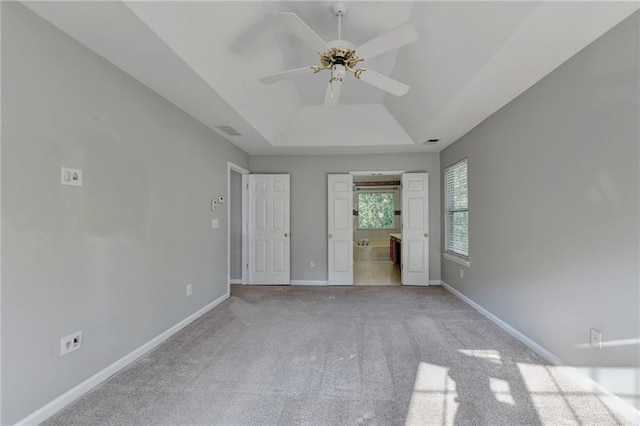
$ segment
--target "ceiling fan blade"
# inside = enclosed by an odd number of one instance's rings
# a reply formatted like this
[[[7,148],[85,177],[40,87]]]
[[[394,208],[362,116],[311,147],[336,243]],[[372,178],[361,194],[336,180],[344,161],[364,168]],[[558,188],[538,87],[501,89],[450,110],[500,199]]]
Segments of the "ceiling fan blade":
[[[396,96],[402,96],[408,92],[409,86],[389,77],[368,69],[362,69],[362,71],[358,73],[358,78],[363,81]]]
[[[334,80],[333,82],[329,82],[326,93],[325,97],[324,106],[327,107],[334,107],[338,105],[341,91],[342,80]]]
[[[296,14],[291,12],[281,12],[279,16],[280,21],[285,28],[291,33],[315,49],[318,53],[330,51],[330,47]]]
[[[274,74],[263,76],[258,79],[265,84],[269,84],[289,79],[301,75],[309,74],[313,74],[315,71],[314,67],[310,66],[303,67],[289,70]]]
[[[357,47],[356,52],[359,57],[363,59],[368,59],[413,42],[418,39],[418,33],[410,24],[405,23]]]

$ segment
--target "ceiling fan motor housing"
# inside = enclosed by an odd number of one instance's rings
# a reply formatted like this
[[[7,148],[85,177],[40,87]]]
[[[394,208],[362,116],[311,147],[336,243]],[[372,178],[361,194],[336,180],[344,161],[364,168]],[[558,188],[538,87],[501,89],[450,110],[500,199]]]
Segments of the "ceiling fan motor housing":
[[[355,47],[353,44],[343,40],[335,40],[327,44],[331,47],[331,51],[320,53],[320,60],[323,66],[329,68],[336,64],[343,65],[349,70],[353,70],[362,59],[358,57],[355,51]]]

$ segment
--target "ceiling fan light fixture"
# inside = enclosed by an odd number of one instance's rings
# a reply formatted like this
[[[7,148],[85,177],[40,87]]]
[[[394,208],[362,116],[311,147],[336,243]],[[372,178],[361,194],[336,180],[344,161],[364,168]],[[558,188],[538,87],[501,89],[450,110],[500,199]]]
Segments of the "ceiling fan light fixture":
[[[334,64],[332,67],[330,81],[329,79],[330,87],[330,97],[334,99],[334,89],[333,91],[334,82],[340,84],[343,80],[346,73],[346,69],[345,65],[338,64]]]
[[[332,80],[334,79],[338,79],[342,80],[344,77],[346,73],[346,68],[344,65],[338,64],[334,64],[332,68],[331,76]]]

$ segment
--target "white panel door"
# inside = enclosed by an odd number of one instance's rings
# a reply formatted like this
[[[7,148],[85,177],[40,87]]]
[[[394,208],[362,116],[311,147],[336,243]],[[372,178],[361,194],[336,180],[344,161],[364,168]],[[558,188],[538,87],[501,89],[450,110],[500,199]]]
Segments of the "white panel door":
[[[403,285],[428,285],[429,279],[428,262],[429,258],[428,217],[428,173],[403,173],[402,178],[402,252],[401,256],[402,266],[401,276]]]
[[[289,175],[252,175],[249,176],[249,181],[248,268],[248,284],[271,284],[275,285],[290,284],[290,186]]]
[[[329,174],[328,179],[328,285],[353,285],[353,177],[349,174]]]

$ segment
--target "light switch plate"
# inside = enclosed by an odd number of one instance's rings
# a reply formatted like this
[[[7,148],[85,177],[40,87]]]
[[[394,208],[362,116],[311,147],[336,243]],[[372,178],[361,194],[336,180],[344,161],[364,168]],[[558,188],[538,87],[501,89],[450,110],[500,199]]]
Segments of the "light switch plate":
[[[219,220],[217,219],[212,219],[211,223],[211,227],[214,229],[220,228],[219,227]]]
[[[81,187],[83,185],[82,176],[82,169],[74,169],[63,167],[61,167],[61,185],[77,186]]]

